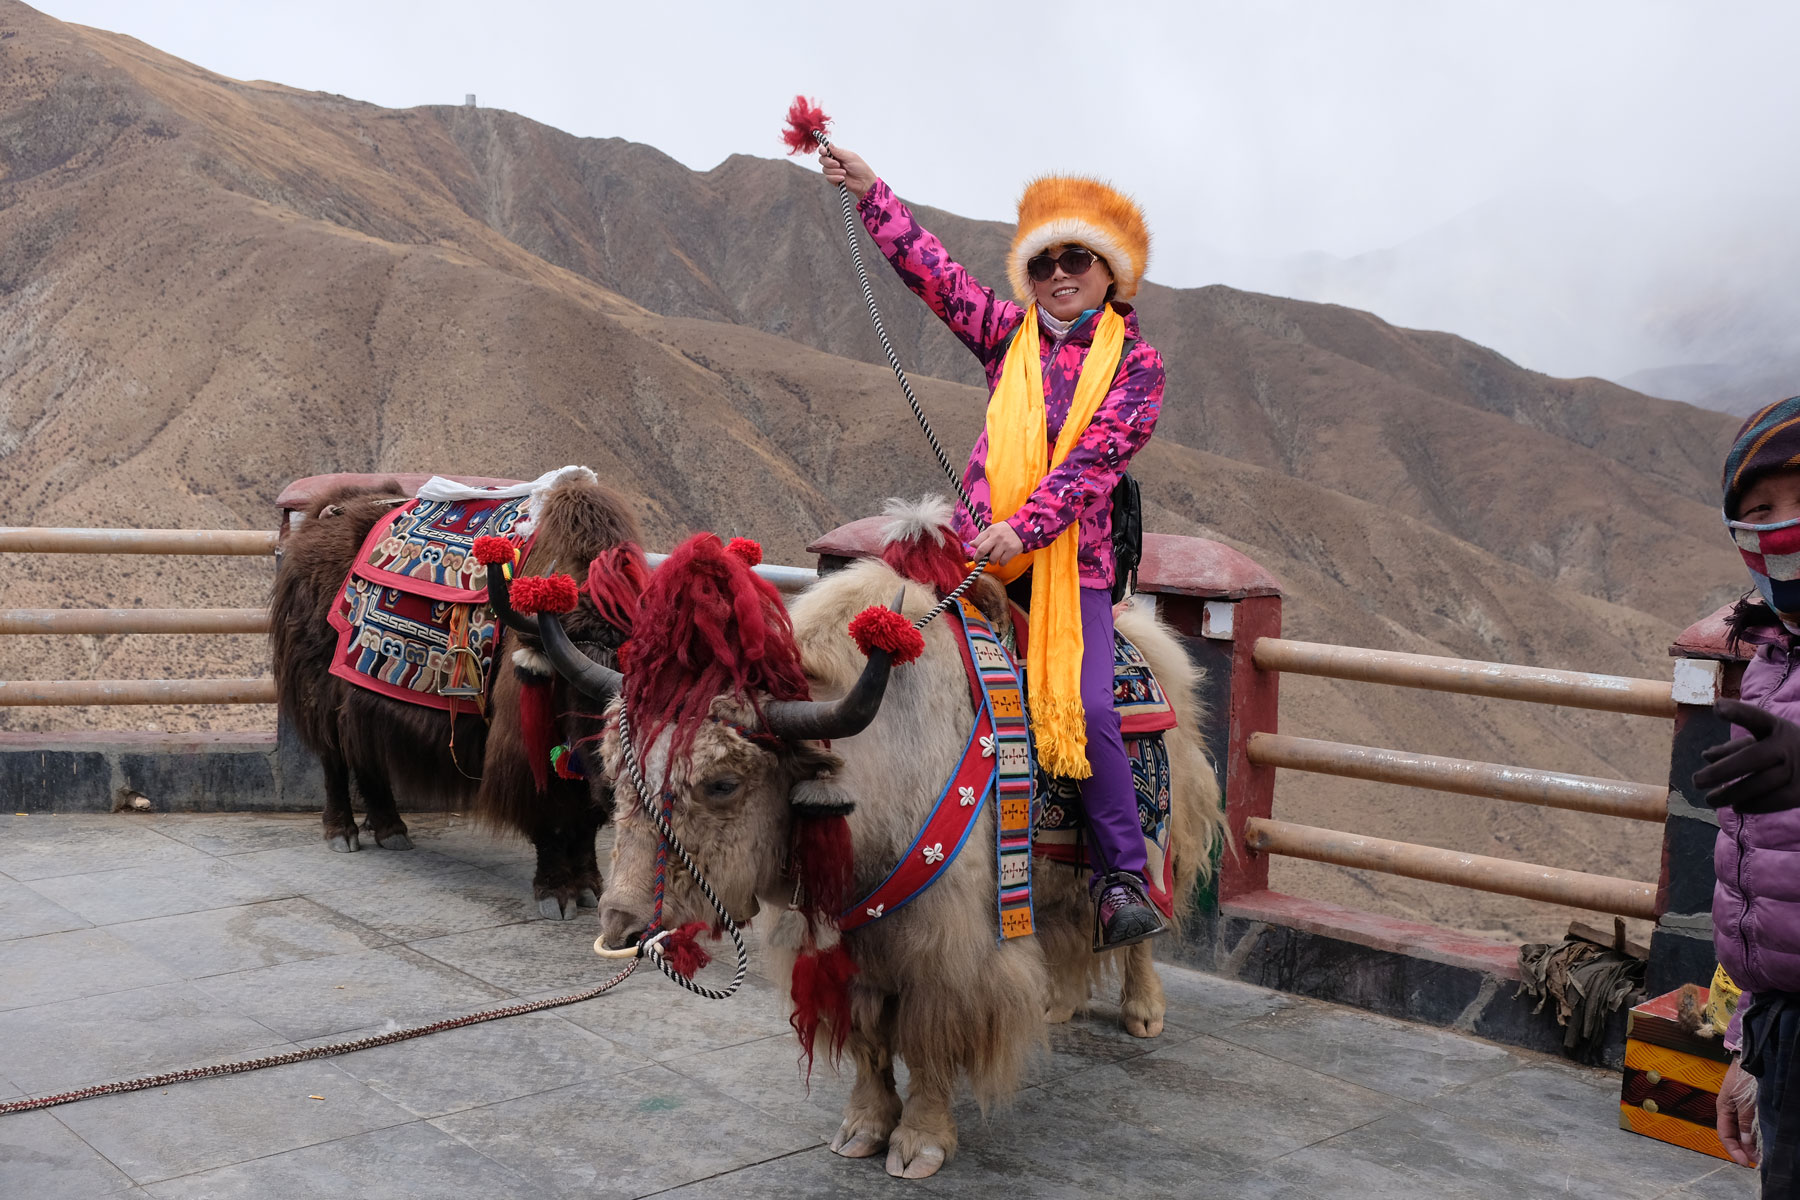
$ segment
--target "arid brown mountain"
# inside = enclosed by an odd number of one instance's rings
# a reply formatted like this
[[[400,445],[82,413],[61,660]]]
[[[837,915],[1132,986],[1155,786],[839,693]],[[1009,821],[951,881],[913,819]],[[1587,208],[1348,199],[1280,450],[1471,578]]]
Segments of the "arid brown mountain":
[[[274,84],[230,81],[121,36],[59,23],[11,0],[0,0],[0,508],[5,524],[268,527],[284,481],[326,471],[430,470],[522,477],[584,461],[636,498],[657,549],[698,527],[759,537],[774,561],[800,562],[809,539],[895,495],[943,489],[934,464],[884,366],[850,273],[835,194],[801,166],[742,155],[699,174],[642,145],[575,138],[507,113],[446,107],[396,111]],[[1152,529],[1221,538],[1268,565],[1288,585],[1287,632],[1305,638],[1664,677],[1670,637],[1740,585],[1741,568],[1717,529],[1713,478],[1734,420],[1592,380],[1551,380],[1459,338],[1397,329],[1366,313],[1239,292],[1145,288],[1143,325],[1170,365],[1170,392],[1156,440],[1139,460]],[[1312,735],[1653,781],[1667,777],[1664,724],[1294,678],[1284,682],[1283,728]],[[1658,828],[1308,776],[1283,776],[1276,808],[1282,818],[1653,879]],[[269,584],[265,562],[41,557],[10,561],[4,606],[258,605]],[[268,667],[260,639],[18,639],[0,648],[0,674],[44,679],[259,673]],[[1387,878],[1281,862],[1278,887],[1475,928],[1545,934],[1568,921],[1553,909]],[[947,444],[968,445],[985,404],[971,359],[886,272],[876,280],[888,325]],[[267,710],[41,710],[0,711],[0,728],[218,728],[268,722]],[[997,281],[1006,229],[921,208],[922,215],[973,268]]]

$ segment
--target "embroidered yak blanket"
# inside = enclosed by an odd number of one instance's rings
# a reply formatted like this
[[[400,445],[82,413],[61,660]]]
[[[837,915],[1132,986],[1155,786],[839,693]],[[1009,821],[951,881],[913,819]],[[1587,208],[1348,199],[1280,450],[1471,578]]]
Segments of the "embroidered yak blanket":
[[[399,506],[374,526],[361,549],[328,620],[339,635],[331,673],[356,685],[396,699],[448,711],[461,703],[478,712],[483,707],[500,628],[487,602],[486,569],[471,553],[477,536],[515,536],[526,527],[529,494],[448,500],[418,499]]]

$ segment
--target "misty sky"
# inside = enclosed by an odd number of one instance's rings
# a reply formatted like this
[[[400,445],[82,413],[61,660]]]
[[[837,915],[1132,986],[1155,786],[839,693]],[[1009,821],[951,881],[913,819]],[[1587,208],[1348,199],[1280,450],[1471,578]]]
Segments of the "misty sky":
[[[1761,230],[1786,228],[1785,200],[1800,194],[1799,4],[1729,2],[1417,2],[910,4],[619,4],[572,0],[406,3],[395,0],[41,0],[50,16],[127,33],[217,72],[339,93],[393,107],[462,101],[463,93],[577,134],[642,140],[701,170],[736,152],[775,157],[781,112],[797,90],[816,96],[835,119],[837,139],[865,154],[903,195],[972,216],[1005,219],[1024,180],[1047,169],[1104,173],[1144,201],[1157,241],[1150,277],[1179,287],[1221,282],[1364,302],[1390,318],[1484,337],[1533,367],[1618,374],[1680,349],[1629,343],[1639,315],[1594,312],[1591,338],[1531,316],[1573,288],[1613,275],[1616,286],[1574,308],[1626,306],[1643,287],[1692,290],[1693,263],[1724,254],[1754,257]],[[1343,258],[1415,242],[1438,248],[1350,281],[1295,276],[1290,260],[1312,251]],[[1460,254],[1483,260],[1446,280],[1444,263]]]

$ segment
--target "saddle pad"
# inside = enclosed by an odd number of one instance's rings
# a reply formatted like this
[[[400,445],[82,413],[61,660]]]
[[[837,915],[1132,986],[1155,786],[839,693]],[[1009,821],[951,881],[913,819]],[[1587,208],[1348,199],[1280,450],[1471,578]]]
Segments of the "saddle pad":
[[[523,527],[526,497],[450,501],[413,501],[398,507],[371,529],[328,620],[339,636],[330,674],[391,698],[444,710],[481,711],[484,699],[441,695],[442,688],[482,688],[490,678],[500,630],[487,601],[486,567],[473,558],[472,545],[477,536],[505,536]]]
[[[1166,918],[1174,916],[1173,865],[1169,852],[1171,803],[1172,799],[1168,751],[1161,734],[1128,739],[1124,745],[1130,762],[1147,857],[1146,872],[1149,897]],[[1038,778],[1038,815],[1033,838],[1034,851],[1056,862],[1087,869],[1089,865],[1079,781],[1051,776],[1040,771]]]

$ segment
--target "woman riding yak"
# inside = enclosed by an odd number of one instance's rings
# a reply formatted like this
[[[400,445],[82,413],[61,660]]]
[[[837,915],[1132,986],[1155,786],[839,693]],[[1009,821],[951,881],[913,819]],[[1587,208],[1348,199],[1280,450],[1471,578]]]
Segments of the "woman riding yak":
[[[1042,177],[1025,189],[1006,266],[1018,303],[1001,298],[955,261],[859,155],[835,145],[819,154],[826,178],[854,192],[865,227],[901,278],[981,361],[991,393],[984,432],[973,448],[962,484],[986,527],[977,531],[967,511],[957,511],[958,528],[974,559],[984,557],[1032,617],[1027,657],[1033,730],[1041,764],[1053,774],[1079,780],[1096,868],[1091,883],[1101,920],[1096,949],[1116,949],[1160,934],[1166,928],[1146,896],[1146,855],[1133,779],[1113,701],[1112,492],[1132,457],[1151,437],[1161,406],[1165,375],[1160,355],[1139,334],[1138,318],[1128,304],[1144,275],[1150,238],[1141,211],[1131,200],[1096,180],[1074,177]]]

